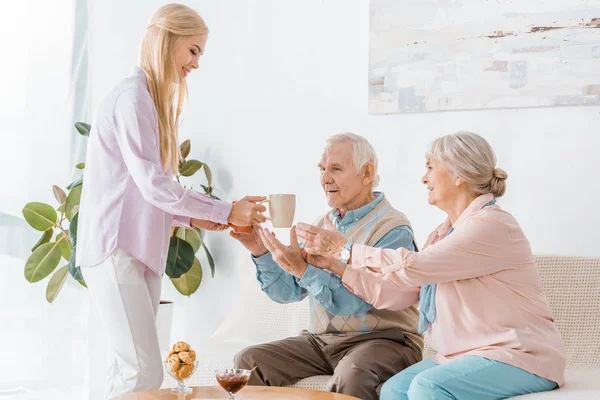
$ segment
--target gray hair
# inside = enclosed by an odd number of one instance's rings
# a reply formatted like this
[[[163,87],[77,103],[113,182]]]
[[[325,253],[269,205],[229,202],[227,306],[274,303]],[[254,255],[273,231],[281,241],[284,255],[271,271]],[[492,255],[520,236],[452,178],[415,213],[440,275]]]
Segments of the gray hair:
[[[496,156],[489,143],[481,136],[471,132],[461,131],[446,135],[435,140],[431,145],[427,155],[441,161],[449,170],[469,183],[473,192],[480,194],[492,193],[496,198],[505,194],[507,174],[504,170],[496,167]]]
[[[370,161],[374,166],[374,175],[372,183],[372,188],[377,187],[380,181],[380,177],[378,173],[378,159],[374,149],[367,139],[354,133],[345,132],[329,137],[326,141],[326,146],[323,152],[323,157],[331,146],[338,144],[350,142],[353,147],[352,160],[352,164],[358,174],[360,173],[363,167]]]

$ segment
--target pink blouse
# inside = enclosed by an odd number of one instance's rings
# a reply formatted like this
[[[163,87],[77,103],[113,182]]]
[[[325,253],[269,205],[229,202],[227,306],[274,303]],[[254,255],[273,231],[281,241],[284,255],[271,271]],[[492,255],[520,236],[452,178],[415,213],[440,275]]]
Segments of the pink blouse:
[[[448,220],[430,235],[422,252],[412,252],[403,248],[396,250],[372,248],[361,245],[353,245],[351,263],[345,270],[342,281],[353,292],[378,308],[389,307],[397,298],[402,301],[405,288],[437,283],[436,303],[437,315],[425,334],[426,342],[437,352],[433,358],[439,364],[468,355],[480,356],[512,365],[563,385],[566,359],[564,344],[553,318],[548,302],[542,291],[540,278],[529,243],[513,216],[496,205],[481,208],[493,199],[493,195],[485,194],[475,199],[456,221],[452,235],[445,237],[452,224]]]
[[[171,228],[173,224],[189,226],[190,217],[226,224],[232,204],[213,199],[203,194],[185,188],[173,179],[171,171],[165,171],[162,166],[158,141],[157,112],[149,92],[146,75],[140,67],[134,67],[131,75],[113,88],[101,103],[89,137],[84,182],[81,198],[78,225],[76,263],[81,266],[94,266],[105,260],[116,247],[122,248],[141,261],[159,275],[165,270]]]

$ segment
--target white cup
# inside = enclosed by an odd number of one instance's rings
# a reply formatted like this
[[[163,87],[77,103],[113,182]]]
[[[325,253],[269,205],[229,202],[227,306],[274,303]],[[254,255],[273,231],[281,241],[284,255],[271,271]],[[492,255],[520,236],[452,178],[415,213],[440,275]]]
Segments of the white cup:
[[[290,228],[293,224],[295,212],[296,196],[295,194],[270,194],[267,199],[261,203],[269,203],[269,217],[265,217],[272,223],[273,228]]]

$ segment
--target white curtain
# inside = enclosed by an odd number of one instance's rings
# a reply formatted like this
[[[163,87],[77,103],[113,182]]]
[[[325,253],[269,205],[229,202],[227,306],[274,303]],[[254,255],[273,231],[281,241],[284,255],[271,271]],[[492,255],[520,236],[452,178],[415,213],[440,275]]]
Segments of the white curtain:
[[[83,399],[87,397],[87,296],[83,288],[69,278],[52,306],[45,300],[46,280],[31,285],[23,276],[24,264],[41,232],[34,231],[23,219],[21,210],[27,202],[39,201],[55,205],[52,184],[65,188],[77,175],[74,165],[82,159],[85,143],[73,127],[74,121],[89,121],[88,33],[87,24],[88,0],[22,0],[0,2],[2,61],[0,65],[0,83],[3,93],[0,97],[0,271],[0,320],[3,326],[0,330],[0,399]]]

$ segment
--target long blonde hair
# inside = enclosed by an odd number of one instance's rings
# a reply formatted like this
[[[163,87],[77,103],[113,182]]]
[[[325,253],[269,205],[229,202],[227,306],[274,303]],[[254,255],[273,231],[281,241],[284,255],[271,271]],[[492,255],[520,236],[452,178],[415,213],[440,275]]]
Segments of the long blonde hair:
[[[157,111],[159,144],[162,164],[165,171],[169,166],[175,175],[177,173],[181,156],[178,140],[178,127],[181,113],[187,99],[187,85],[185,80],[181,80],[179,84],[175,84],[178,80],[178,72],[174,62],[174,52],[178,45],[188,36],[208,33],[208,27],[198,13],[189,7],[181,4],[169,4],[158,9],[151,19],[141,45],[139,61],[148,78],[149,90]]]

